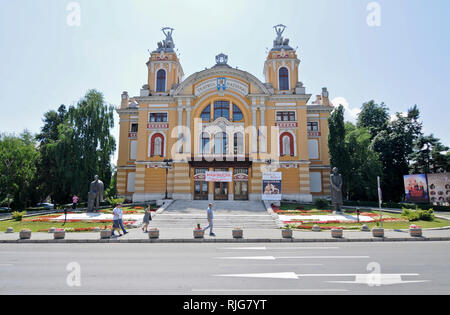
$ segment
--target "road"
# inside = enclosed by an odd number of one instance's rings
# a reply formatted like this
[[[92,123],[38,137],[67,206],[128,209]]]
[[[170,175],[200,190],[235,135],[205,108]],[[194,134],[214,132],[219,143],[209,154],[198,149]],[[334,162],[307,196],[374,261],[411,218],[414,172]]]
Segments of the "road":
[[[0,294],[186,294],[190,295],[283,294],[450,294],[450,242],[407,242],[381,243],[322,243],[218,244],[0,244]]]

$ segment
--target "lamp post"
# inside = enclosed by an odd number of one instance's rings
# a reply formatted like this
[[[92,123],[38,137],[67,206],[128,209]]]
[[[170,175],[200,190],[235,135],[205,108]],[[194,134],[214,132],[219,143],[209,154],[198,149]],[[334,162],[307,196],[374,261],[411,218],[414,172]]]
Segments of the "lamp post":
[[[166,172],[166,185],[165,198],[167,201],[168,197],[168,187],[167,183],[168,177],[168,170],[172,168],[173,166],[173,160],[171,159],[166,159],[162,162],[164,163],[162,167],[163,168],[165,168]]]

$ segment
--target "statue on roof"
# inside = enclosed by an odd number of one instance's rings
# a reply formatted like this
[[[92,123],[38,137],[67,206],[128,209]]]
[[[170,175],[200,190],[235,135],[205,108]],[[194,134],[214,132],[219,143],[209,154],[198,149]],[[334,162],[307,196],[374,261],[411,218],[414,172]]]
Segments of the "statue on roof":
[[[161,29],[166,38],[162,42],[158,42],[157,45],[158,47],[156,51],[154,52],[159,52],[163,51],[165,52],[169,51],[173,51],[174,47],[175,47],[174,42],[172,36],[174,29],[169,27],[165,27]]]
[[[289,45],[289,39],[284,39],[282,35],[284,32],[286,28],[286,26],[282,24],[280,24],[273,27],[275,29],[277,36],[273,44],[274,48],[272,48],[277,50],[282,48],[286,50],[292,50],[292,49]]]

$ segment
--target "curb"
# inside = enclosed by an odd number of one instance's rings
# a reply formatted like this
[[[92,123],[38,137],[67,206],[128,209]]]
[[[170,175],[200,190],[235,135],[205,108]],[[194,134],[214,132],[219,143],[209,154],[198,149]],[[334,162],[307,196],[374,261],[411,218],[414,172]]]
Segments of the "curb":
[[[450,241],[450,237],[428,237],[406,238],[388,238],[372,238],[350,239],[343,238],[341,239],[280,239],[204,239],[137,239],[123,240],[107,239],[63,240],[56,240],[52,239],[48,240],[0,240],[0,244],[67,244],[105,243],[154,243],[300,243],[323,242],[331,242],[335,243],[340,242],[406,242],[435,241]]]

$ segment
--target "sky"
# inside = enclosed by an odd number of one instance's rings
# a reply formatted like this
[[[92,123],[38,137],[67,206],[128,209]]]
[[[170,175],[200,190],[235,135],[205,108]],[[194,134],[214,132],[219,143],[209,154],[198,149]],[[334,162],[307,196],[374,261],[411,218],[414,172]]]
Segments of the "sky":
[[[57,109],[60,104],[75,105],[91,88],[101,91],[109,104],[119,106],[122,91],[128,91],[131,96],[137,96],[142,85],[146,84],[148,52],[157,48],[157,42],[165,39],[160,28],[169,26],[175,29],[173,36],[186,77],[215,64],[215,56],[222,52],[228,55],[230,65],[249,72],[263,81],[263,68],[265,59],[275,37],[273,26],[281,23],[287,26],[284,36],[296,50],[300,61],[300,78],[309,94],[320,94],[322,87],[327,87],[334,104],[343,104],[346,108],[346,119],[354,122],[362,104],[372,99],[379,103],[384,102],[390,109],[390,113],[405,112],[416,103],[420,109],[425,133],[437,136],[445,145],[450,146],[449,109],[447,97],[450,68],[450,41],[447,34],[450,29],[450,0],[288,0],[278,1],[256,0],[157,0],[81,0],[77,1],[55,0],[0,0],[0,132],[20,134],[25,128],[36,134],[41,129],[43,113]],[[118,141],[118,114],[113,134]]]

